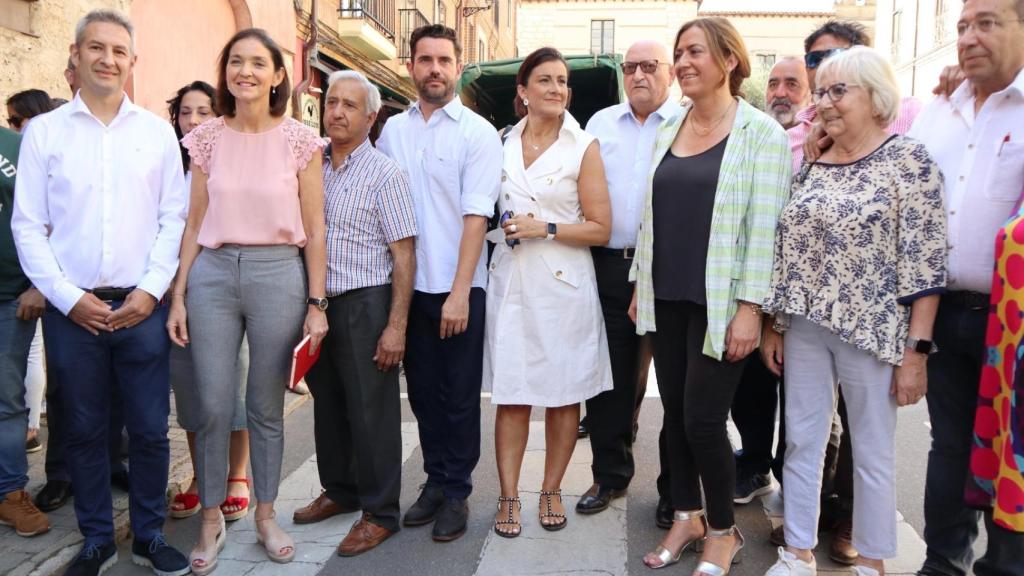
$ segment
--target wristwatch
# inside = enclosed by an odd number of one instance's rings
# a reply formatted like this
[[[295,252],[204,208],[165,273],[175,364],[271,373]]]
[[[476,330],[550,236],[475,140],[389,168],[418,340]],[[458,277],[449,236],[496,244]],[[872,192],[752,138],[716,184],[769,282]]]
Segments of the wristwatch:
[[[557,232],[557,225],[554,223],[547,223],[547,231],[546,240],[553,240]]]
[[[326,311],[328,307],[328,298],[321,298],[309,297],[307,300],[307,305],[315,306],[318,310],[322,311]]]
[[[908,337],[906,344],[907,348],[908,348],[922,354],[934,354],[939,350],[937,346],[933,341],[911,337]]]

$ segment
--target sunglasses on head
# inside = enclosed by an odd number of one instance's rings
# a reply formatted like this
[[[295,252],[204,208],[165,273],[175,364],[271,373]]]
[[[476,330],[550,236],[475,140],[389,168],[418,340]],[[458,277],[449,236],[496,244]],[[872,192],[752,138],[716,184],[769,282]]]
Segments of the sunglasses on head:
[[[815,69],[826,59],[832,56],[840,53],[846,50],[846,48],[832,48],[832,49],[812,51],[807,53],[805,56],[805,64],[808,69]]]
[[[11,116],[6,119],[8,123],[14,130],[20,130],[23,123],[24,123],[25,119],[21,117],[15,116]]]

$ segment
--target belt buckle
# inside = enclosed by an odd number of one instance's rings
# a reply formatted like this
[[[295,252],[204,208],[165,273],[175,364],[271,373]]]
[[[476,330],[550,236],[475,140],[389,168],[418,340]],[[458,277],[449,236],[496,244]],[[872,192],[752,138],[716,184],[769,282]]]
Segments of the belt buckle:
[[[622,249],[622,255],[623,259],[633,259],[635,255],[635,247],[628,247]]]

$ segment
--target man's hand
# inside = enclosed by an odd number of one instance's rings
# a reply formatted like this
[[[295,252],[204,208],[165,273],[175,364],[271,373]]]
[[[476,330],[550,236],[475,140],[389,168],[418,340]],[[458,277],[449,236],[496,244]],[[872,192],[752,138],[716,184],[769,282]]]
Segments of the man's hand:
[[[45,299],[41,293],[34,287],[30,287],[18,297],[18,307],[16,313],[17,318],[24,321],[34,321],[40,318],[43,314],[45,310]]]
[[[398,365],[404,356],[405,344],[405,332],[397,328],[387,325],[383,331],[378,342],[373,360],[376,362],[377,366],[380,371],[386,371]]]
[[[85,329],[93,335],[98,335],[100,330],[109,332],[113,331],[107,320],[111,313],[110,305],[98,299],[91,293],[85,293],[68,313],[68,318]]]
[[[783,368],[783,335],[776,331],[770,324],[766,324],[762,331],[762,338],[760,346],[760,352],[763,363],[775,376],[781,377]]]
[[[890,393],[896,396],[898,406],[905,406],[917,403],[927,393],[927,355],[909,349],[905,351],[902,365],[895,368]]]
[[[957,65],[945,66],[940,75],[938,83],[933,89],[932,93],[937,96],[944,96],[948,98],[959,86],[966,78],[961,68]]]
[[[749,306],[741,302],[727,328],[725,342],[726,350],[725,359],[730,362],[737,362],[743,359],[757,348],[761,327],[761,314],[752,312]]]
[[[804,162],[815,162],[820,158],[824,151],[828,150],[833,143],[832,139],[819,124],[814,124],[811,130],[808,134],[803,145],[804,157]]]
[[[316,351],[325,337],[328,331],[328,324],[325,312],[310,306],[304,322],[303,333],[303,337],[310,335],[310,344],[309,355],[312,356]]]
[[[136,288],[129,293],[120,308],[108,314],[105,320],[112,330],[133,327],[143,321],[150,316],[157,302],[156,298],[143,290]]]
[[[440,328],[440,339],[450,338],[465,332],[468,326],[469,306],[469,292],[462,294],[452,291],[447,298],[442,308]]]

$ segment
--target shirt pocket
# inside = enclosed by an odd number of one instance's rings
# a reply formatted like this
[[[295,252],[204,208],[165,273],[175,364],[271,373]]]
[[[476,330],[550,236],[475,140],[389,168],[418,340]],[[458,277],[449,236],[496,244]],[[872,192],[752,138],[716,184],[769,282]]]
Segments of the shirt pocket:
[[[1016,202],[1024,189],[1024,143],[1007,142],[1002,144],[997,155],[993,159],[987,185],[985,191],[985,197],[990,200],[1008,202]]]
[[[443,150],[430,150],[425,157],[425,171],[433,182],[441,187],[442,190],[451,191],[458,191],[459,187],[459,168],[456,156],[451,151]]]

